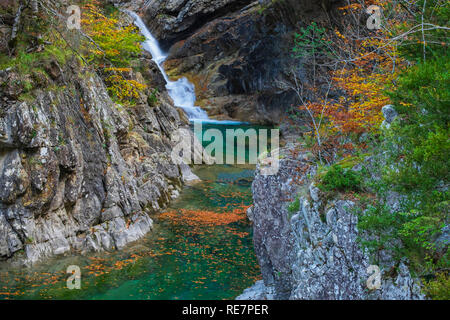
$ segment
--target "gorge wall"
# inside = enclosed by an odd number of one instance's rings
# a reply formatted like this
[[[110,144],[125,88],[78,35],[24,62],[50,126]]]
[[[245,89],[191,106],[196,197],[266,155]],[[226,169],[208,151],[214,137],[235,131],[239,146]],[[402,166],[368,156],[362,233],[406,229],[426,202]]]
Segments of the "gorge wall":
[[[55,57],[45,60],[26,80],[34,90],[24,95],[24,74],[14,67],[0,71],[0,205],[0,259],[16,264],[32,264],[49,257],[62,254],[121,249],[128,243],[138,239],[152,229],[152,220],[149,214],[157,212],[178,195],[183,183],[183,176],[193,178],[188,166],[181,167],[172,163],[170,156],[172,149],[171,134],[180,127],[189,127],[184,114],[174,107],[165,90],[164,81],[156,65],[143,53],[138,62],[143,72],[132,72],[129,76],[149,84],[149,88],[159,88],[156,102],[148,102],[149,89],[141,94],[136,104],[131,107],[125,107],[112,101],[102,80],[91,68],[87,67],[74,55],[62,65]]]
[[[293,68],[301,78],[304,71],[298,62],[294,62],[291,53],[294,32],[312,21],[328,23],[337,1],[331,0],[317,1],[297,0],[275,1],[227,0],[161,0],[139,1],[135,0],[126,2],[129,7],[142,12],[149,28],[169,54],[165,64],[165,69],[172,78],[185,76],[196,86],[197,104],[208,111],[210,117],[221,119],[234,119],[256,123],[277,124],[283,120],[292,105],[298,104],[294,92],[281,84],[292,77]]]

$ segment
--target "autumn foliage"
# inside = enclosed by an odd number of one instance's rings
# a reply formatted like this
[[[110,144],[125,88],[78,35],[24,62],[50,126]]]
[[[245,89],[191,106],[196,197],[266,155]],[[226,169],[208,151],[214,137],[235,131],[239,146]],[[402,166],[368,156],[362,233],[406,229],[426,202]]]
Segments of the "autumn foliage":
[[[139,98],[139,92],[145,89],[146,85],[137,81],[130,76],[132,72],[131,63],[132,59],[140,54],[141,50],[140,42],[144,39],[139,33],[137,29],[134,25],[123,25],[119,19],[119,12],[115,11],[109,16],[104,14],[97,0],[92,0],[83,7],[82,24],[83,29],[92,40],[85,47],[87,61],[93,63],[100,69],[108,86],[109,93],[120,102],[125,103],[133,100]]]
[[[338,163],[326,168],[327,172],[320,180],[323,190],[352,190],[359,193],[358,228],[368,239],[361,238],[361,245],[370,252],[376,262],[380,252],[389,252],[396,261],[407,261],[409,269],[423,280],[425,294],[434,299],[449,299],[449,256],[448,245],[435,239],[444,238],[448,228],[450,147],[449,149],[449,70],[448,41],[450,2],[441,0],[389,1],[374,1],[358,0],[338,9],[346,17],[334,30],[328,29],[323,41],[332,40],[332,45],[321,48],[328,51],[327,60],[323,52],[309,60],[315,69],[310,74],[319,75],[300,85],[297,93],[301,101],[299,109],[304,111],[310,123],[306,135],[305,143],[321,162],[335,163],[350,155],[361,155],[362,178],[348,178]],[[369,28],[369,5],[377,5],[383,12],[379,29]],[[383,126],[382,106],[393,104],[397,116],[389,127]],[[392,191],[399,194],[398,207],[392,206]],[[294,41],[294,45],[311,46]]]
[[[382,107],[389,103],[389,98],[383,92],[385,86],[392,82],[396,78],[396,74],[392,61],[388,55],[373,51],[373,49],[382,46],[381,41],[371,40],[365,40],[360,45],[360,58],[354,61],[352,66],[340,69],[331,73],[334,86],[344,93],[338,100],[330,103],[325,108],[324,113],[328,120],[327,126],[332,132],[341,134],[370,132],[378,129],[383,119],[381,111]],[[312,108],[317,112],[323,105],[316,105]],[[390,48],[392,52],[395,49]]]
[[[298,107],[299,111],[308,111],[311,131],[303,134],[315,137],[316,142],[312,149],[321,159],[326,153],[325,160],[332,160],[333,154],[342,150],[351,150],[358,144],[354,141],[350,144],[346,138],[350,135],[360,135],[366,132],[377,132],[383,120],[381,108],[390,102],[384,90],[392,84],[402,69],[404,62],[398,55],[395,42],[390,42],[386,36],[386,30],[369,30],[361,21],[367,20],[368,16],[365,11],[369,6],[375,4],[382,8],[386,6],[387,1],[360,1],[337,8],[341,14],[348,17],[341,25],[327,30],[314,24],[311,32],[320,35],[320,39],[315,39],[321,43],[320,53],[315,52],[310,58],[315,69],[309,73],[314,76],[301,85],[301,91],[305,96]],[[310,44],[299,43],[296,37],[294,52],[305,50]],[[392,18],[391,24],[400,23]],[[392,24],[387,27],[392,28]],[[323,89],[328,86],[328,90]],[[333,91],[333,95],[328,94]]]

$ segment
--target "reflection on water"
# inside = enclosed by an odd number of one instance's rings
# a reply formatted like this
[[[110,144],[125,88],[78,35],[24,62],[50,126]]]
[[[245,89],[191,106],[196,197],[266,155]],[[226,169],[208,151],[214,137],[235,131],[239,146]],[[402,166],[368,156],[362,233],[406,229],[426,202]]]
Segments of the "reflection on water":
[[[0,269],[0,299],[233,299],[261,276],[253,249],[250,224],[245,215],[246,208],[251,204],[251,195],[250,184],[253,177],[252,168],[225,166],[200,166],[194,172],[205,181],[193,186],[186,186],[181,195],[164,213],[153,217],[155,221],[155,228],[147,237],[131,245],[123,251],[82,256],[59,258],[28,270]],[[68,275],[64,272],[69,265],[80,265],[82,272],[82,283],[81,290],[68,290],[65,285]]]

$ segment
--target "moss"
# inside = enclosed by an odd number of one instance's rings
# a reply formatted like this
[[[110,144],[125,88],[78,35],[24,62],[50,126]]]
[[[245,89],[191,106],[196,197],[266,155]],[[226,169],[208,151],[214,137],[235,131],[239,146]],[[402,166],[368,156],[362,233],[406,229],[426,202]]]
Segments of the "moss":
[[[284,0],[271,0],[271,2],[264,5],[259,5],[256,7],[257,12],[261,15],[261,14],[265,14],[267,13],[266,10],[273,6],[273,5],[277,3],[284,2]]]
[[[31,102],[35,100],[35,97],[30,93],[22,93],[18,98],[19,101],[26,102]]]
[[[357,156],[349,156],[351,157],[347,157],[337,163],[337,165],[338,165],[344,169],[350,169],[354,167],[361,162],[361,158]]]
[[[300,198],[298,195],[295,200],[289,204],[287,209],[289,213],[293,214],[294,213],[299,211],[300,207]]]

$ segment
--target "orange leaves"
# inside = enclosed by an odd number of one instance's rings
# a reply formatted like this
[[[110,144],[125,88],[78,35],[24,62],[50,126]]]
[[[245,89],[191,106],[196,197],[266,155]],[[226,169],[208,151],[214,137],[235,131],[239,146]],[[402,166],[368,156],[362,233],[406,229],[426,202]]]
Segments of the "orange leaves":
[[[392,34],[388,29],[394,25],[402,22],[397,19],[392,19],[384,24],[381,30],[368,30],[362,22],[367,16],[365,9],[371,5],[378,5],[383,8],[387,1],[361,0],[340,8],[344,13],[351,13],[351,18],[337,29],[328,31],[327,35],[332,39],[332,48],[335,55],[330,58],[335,68],[326,79],[331,91],[340,95],[340,97],[328,95],[330,91],[320,90],[323,86],[314,79],[311,84],[302,85],[302,92],[308,92],[300,109],[306,110],[309,122],[305,125],[311,130],[304,135],[306,143],[310,150],[320,158],[329,156],[333,159],[333,154],[343,152],[351,152],[353,147],[349,144],[342,146],[343,141],[349,141],[341,138],[352,138],[364,132],[376,132],[383,121],[381,108],[390,102],[384,91],[387,87],[394,83],[398,72],[404,66],[404,61],[399,57],[396,44],[392,39]],[[355,146],[365,148],[360,142],[355,142]]]
[[[342,7],[340,7],[337,9],[344,11],[348,10],[352,10],[361,9],[362,7],[360,3],[353,3]]]
[[[168,219],[176,223],[181,223],[186,224],[192,227],[201,226],[216,226],[225,225],[242,220],[246,219],[245,210],[237,208],[231,212],[227,212],[221,213],[211,211],[201,210],[193,210],[181,209],[178,211],[173,210],[171,211],[165,212],[160,215],[160,218],[164,219]]]
[[[333,72],[331,76],[334,87],[345,93],[340,98],[326,105],[322,102],[318,103],[311,103],[308,107],[314,112],[316,116],[322,112],[328,121],[327,127],[331,132],[340,134],[370,132],[377,129],[383,120],[381,110],[383,106],[389,103],[389,99],[383,92],[384,88],[389,84],[393,82],[396,76],[396,69],[400,66],[402,61],[398,58],[395,60],[396,68],[394,68],[394,61],[393,57],[397,56],[396,49],[393,45],[389,45],[379,39],[370,38],[352,43],[355,50],[354,56],[350,63],[343,68]],[[337,36],[343,39],[346,38],[336,31]]]
[[[337,30],[335,30],[335,34],[340,38],[344,40],[346,39],[344,35],[343,35]]]
[[[332,131],[344,133],[354,132],[359,133],[367,131],[371,131],[379,127],[382,121],[381,108],[390,101],[383,93],[384,85],[393,79],[394,75],[387,70],[380,70],[380,72],[368,73],[362,68],[358,67],[354,67],[334,73],[333,79],[337,87],[346,93],[345,99],[340,99],[327,109],[325,113],[330,122],[329,127]]]

